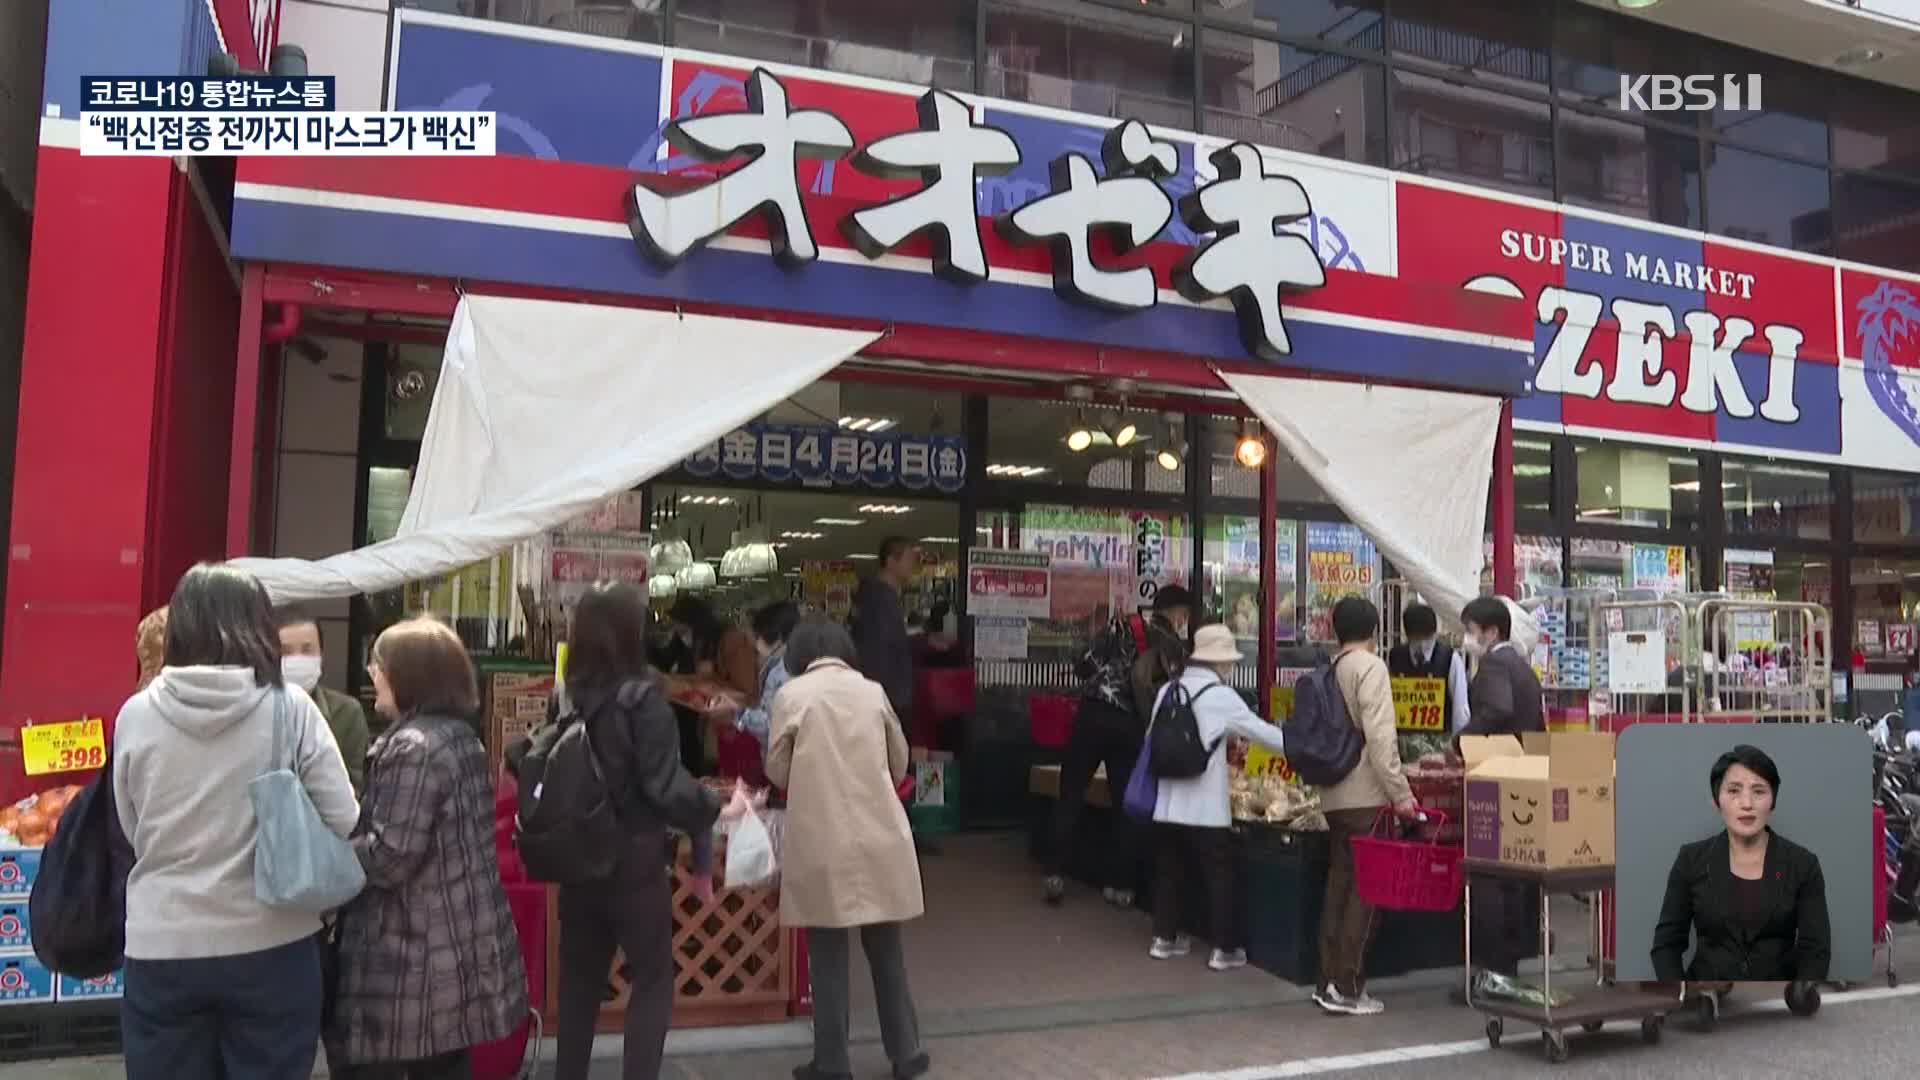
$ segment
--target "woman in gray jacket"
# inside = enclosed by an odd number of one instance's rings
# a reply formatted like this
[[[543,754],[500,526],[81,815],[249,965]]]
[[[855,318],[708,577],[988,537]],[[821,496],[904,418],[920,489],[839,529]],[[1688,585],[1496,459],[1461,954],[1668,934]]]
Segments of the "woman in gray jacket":
[[[344,764],[326,721],[305,691],[284,684],[269,596],[253,577],[228,567],[200,565],[183,576],[167,610],[163,670],[121,708],[113,735],[113,793],[118,816],[136,857],[127,885],[125,993],[121,1011],[128,1080],[222,1077],[226,1080],[305,1080],[311,1073],[320,1033],[322,993],[317,915],[261,905],[254,891],[255,817],[248,784],[270,769],[289,768],[300,776],[324,823],[345,838],[359,814]],[[276,711],[288,721],[294,737],[290,761],[272,761]]]

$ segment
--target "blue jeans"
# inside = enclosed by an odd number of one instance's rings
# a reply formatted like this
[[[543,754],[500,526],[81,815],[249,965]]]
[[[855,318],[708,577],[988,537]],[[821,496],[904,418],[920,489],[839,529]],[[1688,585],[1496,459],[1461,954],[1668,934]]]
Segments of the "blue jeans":
[[[220,1077],[224,1080],[308,1080],[312,1073],[320,1034],[322,999],[320,958],[315,939],[308,937],[278,948],[232,956],[171,960],[127,960],[121,1015],[127,1080],[181,1080],[188,1077]]]

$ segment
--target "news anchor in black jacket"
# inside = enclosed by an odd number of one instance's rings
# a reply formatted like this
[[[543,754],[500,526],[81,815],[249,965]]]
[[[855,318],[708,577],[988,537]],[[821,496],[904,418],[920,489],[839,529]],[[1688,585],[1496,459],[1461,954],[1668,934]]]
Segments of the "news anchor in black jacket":
[[[1824,981],[1829,972],[1831,941],[1824,879],[1817,855],[1770,830],[1769,821],[1780,786],[1779,770],[1764,751],[1743,744],[1720,756],[1710,774],[1712,792],[1727,828],[1710,838],[1683,846],[1675,857],[1650,952],[1657,979],[1665,982],[1782,981],[1803,983]],[[1698,941],[1692,961],[1683,965],[1691,931]]]

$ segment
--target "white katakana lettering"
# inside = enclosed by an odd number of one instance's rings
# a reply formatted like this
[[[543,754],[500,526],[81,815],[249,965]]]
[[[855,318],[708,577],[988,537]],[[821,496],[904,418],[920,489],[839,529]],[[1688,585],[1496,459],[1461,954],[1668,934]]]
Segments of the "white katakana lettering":
[[[1111,130],[1103,141],[1102,155],[1108,178],[1097,178],[1090,160],[1076,152],[1057,157],[1050,165],[1051,192],[998,219],[998,228],[1013,241],[1025,243],[1048,242],[1051,248],[1055,289],[1063,297],[1122,310],[1148,309],[1157,302],[1158,291],[1151,268],[1142,266],[1113,272],[1096,266],[1091,256],[1090,237],[1096,228],[1109,233],[1119,254],[1152,241],[1172,219],[1174,204],[1156,178],[1171,174],[1177,165],[1177,151],[1169,144],[1155,140],[1142,122],[1129,120]]]
[[[1281,228],[1313,213],[1303,185],[1291,177],[1268,174],[1258,150],[1249,144],[1235,142],[1210,156],[1219,178],[1180,200],[1182,219],[1194,232],[1218,234],[1180,262],[1173,277],[1181,293],[1195,303],[1229,295],[1238,316],[1243,343],[1253,354],[1272,361],[1286,356],[1292,351],[1279,304],[1282,287],[1319,287],[1325,284],[1325,270],[1309,239]]]
[[[1022,160],[1013,137],[996,128],[974,123],[970,106],[950,93],[933,89],[918,100],[919,129],[879,139],[858,152],[853,161],[859,169],[882,178],[919,177],[925,185],[917,192],[853,213],[843,220],[843,231],[856,248],[869,258],[878,258],[919,231],[934,231],[934,273],[964,283],[984,280],[990,275],[976,216],[975,186],[978,176],[1006,174]]]
[[[748,111],[679,119],[668,127],[668,137],[702,160],[721,161],[738,156],[748,157],[745,165],[699,188],[667,196],[636,183],[628,197],[629,226],[637,242],[653,259],[670,265],[755,212],[766,213],[774,257],[787,264],[810,262],[819,254],[804,211],[796,168],[798,158],[838,159],[855,145],[846,123],[824,110],[790,110],[784,84],[764,69],[756,69],[747,82]]]

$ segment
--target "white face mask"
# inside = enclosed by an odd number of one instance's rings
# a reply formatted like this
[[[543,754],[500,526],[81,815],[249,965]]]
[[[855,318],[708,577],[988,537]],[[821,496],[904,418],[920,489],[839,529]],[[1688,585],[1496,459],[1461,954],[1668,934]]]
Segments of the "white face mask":
[[[311,655],[291,655],[282,658],[282,676],[289,682],[311,693],[317,686],[322,675],[323,657]]]
[[[1469,635],[1463,641],[1462,645],[1464,650],[1468,655],[1477,659],[1486,655],[1489,647],[1476,635]]]

